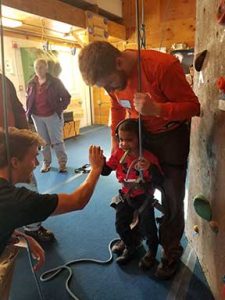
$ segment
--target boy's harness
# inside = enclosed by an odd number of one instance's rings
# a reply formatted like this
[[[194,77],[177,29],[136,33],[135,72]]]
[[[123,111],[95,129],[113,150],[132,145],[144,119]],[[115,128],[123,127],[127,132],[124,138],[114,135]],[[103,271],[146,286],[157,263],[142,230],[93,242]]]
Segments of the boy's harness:
[[[146,196],[144,201],[142,205],[139,208],[137,212],[142,213],[149,203],[150,201],[151,206],[156,208],[162,212],[163,212],[163,210],[162,206],[154,196],[152,193],[148,193],[152,188],[150,185],[150,183],[145,181],[143,177],[143,172],[142,170],[138,170],[139,172],[139,176],[135,179],[130,179],[128,178],[132,167],[134,167],[135,163],[137,163],[139,159],[137,159],[133,161],[129,167],[125,178],[122,182],[123,187],[129,188],[128,189],[127,193],[121,193],[113,198],[111,204],[111,206],[115,208],[115,206],[119,204],[121,202],[127,201],[127,203],[131,206],[133,206],[131,199],[131,195],[133,191],[138,190],[142,190],[144,195]],[[122,164],[124,163],[129,153],[128,149],[123,155],[118,163]]]

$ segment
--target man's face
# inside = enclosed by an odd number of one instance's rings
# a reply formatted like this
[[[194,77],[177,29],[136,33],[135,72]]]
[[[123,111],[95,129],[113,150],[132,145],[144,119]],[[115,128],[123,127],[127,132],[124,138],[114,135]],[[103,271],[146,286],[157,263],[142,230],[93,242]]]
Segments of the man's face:
[[[116,70],[116,71],[112,73],[106,77],[96,82],[96,84],[98,87],[102,87],[108,92],[113,92],[117,90],[119,91],[124,89],[126,87],[127,83],[127,77],[124,71],[122,70]]]
[[[37,159],[38,151],[38,147],[34,145],[29,148],[26,154],[22,160],[20,160],[16,158],[14,158],[13,169],[13,171],[15,175],[16,181],[15,183],[23,182],[24,183],[29,183],[31,182],[32,174],[33,171],[39,163]]]
[[[43,62],[38,62],[34,67],[35,73],[37,76],[43,78],[46,74],[48,69],[46,65],[47,64],[41,63]]]

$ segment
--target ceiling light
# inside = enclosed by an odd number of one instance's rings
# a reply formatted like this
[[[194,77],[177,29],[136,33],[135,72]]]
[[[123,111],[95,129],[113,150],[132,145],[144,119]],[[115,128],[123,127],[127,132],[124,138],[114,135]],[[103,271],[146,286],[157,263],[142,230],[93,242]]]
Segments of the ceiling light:
[[[2,24],[4,27],[8,27],[13,28],[22,26],[23,22],[22,24],[22,21],[20,21],[4,17],[2,17]]]

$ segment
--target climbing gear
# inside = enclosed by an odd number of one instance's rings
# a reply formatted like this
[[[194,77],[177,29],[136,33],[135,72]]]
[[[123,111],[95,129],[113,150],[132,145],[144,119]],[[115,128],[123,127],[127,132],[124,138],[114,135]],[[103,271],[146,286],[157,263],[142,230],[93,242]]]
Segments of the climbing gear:
[[[76,173],[83,173],[83,174],[91,172],[90,171],[90,164],[86,164],[82,166],[83,167],[77,168],[73,171]]]

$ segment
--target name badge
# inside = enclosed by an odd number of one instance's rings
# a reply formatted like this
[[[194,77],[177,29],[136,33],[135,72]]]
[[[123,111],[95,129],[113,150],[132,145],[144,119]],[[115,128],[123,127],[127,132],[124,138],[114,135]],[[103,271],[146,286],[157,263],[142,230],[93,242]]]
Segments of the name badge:
[[[129,108],[130,110],[131,106],[129,100],[118,100],[119,104],[123,107],[125,108]]]

